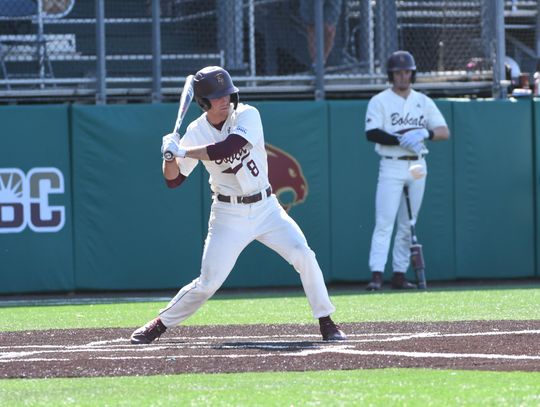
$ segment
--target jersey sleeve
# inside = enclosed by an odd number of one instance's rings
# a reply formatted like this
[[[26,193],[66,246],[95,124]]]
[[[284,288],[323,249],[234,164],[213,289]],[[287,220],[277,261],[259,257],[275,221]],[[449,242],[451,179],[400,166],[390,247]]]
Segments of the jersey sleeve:
[[[437,127],[446,126],[447,128],[447,124],[442,114],[432,99],[426,96],[426,106],[427,128],[431,130]]]
[[[180,170],[181,174],[188,177],[197,165],[199,160],[192,158],[186,157],[184,158],[178,158],[179,162]],[[181,138],[180,143],[180,147],[190,147],[195,145],[192,140],[192,129],[190,124],[187,130],[183,137]]]
[[[261,118],[258,110],[252,107],[249,107],[238,114],[236,122],[229,131],[229,134],[236,134],[247,140],[251,148],[259,143],[263,140],[263,131]]]
[[[365,131],[373,130],[378,128],[384,130],[384,109],[379,97],[374,97],[369,101],[366,113],[365,122]]]

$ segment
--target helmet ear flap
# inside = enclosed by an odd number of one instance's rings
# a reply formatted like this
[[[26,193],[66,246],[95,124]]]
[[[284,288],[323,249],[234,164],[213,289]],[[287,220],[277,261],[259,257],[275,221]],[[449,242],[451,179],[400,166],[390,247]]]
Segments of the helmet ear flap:
[[[196,100],[198,104],[203,110],[204,111],[208,111],[211,107],[211,103],[209,99],[205,98],[196,98]],[[230,100],[234,105],[234,106],[235,111],[237,107],[239,102],[239,96],[238,92],[237,92],[230,95]]]
[[[239,93],[237,92],[230,95],[230,100],[232,104],[233,102],[234,108],[235,111],[237,107],[239,102]]]
[[[206,98],[196,98],[196,101],[203,111],[206,111],[210,109],[211,108],[211,104],[209,100]]]

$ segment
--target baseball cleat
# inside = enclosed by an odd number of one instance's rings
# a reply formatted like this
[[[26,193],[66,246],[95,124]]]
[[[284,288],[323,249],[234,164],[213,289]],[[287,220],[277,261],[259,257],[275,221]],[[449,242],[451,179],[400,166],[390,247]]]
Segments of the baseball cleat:
[[[378,291],[382,289],[383,279],[383,272],[379,272],[375,271],[377,272],[372,272],[372,281],[367,285],[366,290],[369,291]]]
[[[322,335],[324,341],[331,341],[346,340],[347,338],[345,334],[341,331],[339,326],[334,323],[329,316],[325,317],[319,318],[320,327],[320,331]]]
[[[382,284],[380,283],[375,282],[371,282],[367,285],[366,290],[369,291],[378,291],[382,289]]]
[[[134,331],[130,338],[132,344],[148,344],[152,342],[156,339],[160,337],[167,329],[159,317],[158,317],[141,327]]]
[[[393,275],[391,281],[391,288],[396,289],[416,289],[417,287],[415,284],[411,283],[405,279],[405,274],[403,273],[393,273]]]

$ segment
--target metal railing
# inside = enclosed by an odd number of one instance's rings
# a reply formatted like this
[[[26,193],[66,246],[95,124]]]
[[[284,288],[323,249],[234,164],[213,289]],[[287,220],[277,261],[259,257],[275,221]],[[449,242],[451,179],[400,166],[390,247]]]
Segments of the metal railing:
[[[503,97],[504,79],[504,29],[495,24],[506,14],[518,15],[520,3],[500,0],[442,1],[346,0],[334,2],[340,6],[333,46],[326,61],[324,51],[329,34],[325,19],[328,12],[324,0],[312,0],[316,51],[312,66],[308,51],[308,33],[298,10],[305,6],[302,0],[149,0],[37,0],[35,14],[18,16],[6,12],[4,5],[15,1],[0,0],[0,100],[9,103],[30,100],[60,100],[105,103],[117,100],[154,101],[176,99],[186,75],[208,65],[220,65],[228,69],[245,98],[306,98],[359,97],[368,96],[386,87],[385,60],[390,53],[399,48],[409,49],[416,56],[418,68],[418,88],[436,95],[478,95]],[[468,70],[466,60],[476,58],[485,60],[482,69]],[[537,2],[527,1],[527,13],[532,13]],[[44,11],[56,3],[56,13]],[[19,28],[25,22],[26,31]]]

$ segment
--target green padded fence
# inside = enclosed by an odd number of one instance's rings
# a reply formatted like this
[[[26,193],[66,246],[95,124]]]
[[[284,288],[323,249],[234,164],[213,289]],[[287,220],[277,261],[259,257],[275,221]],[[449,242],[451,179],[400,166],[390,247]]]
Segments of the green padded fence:
[[[69,115],[68,106],[5,106],[0,109],[0,293],[51,292],[66,292],[75,290],[73,259],[72,189],[69,134]]]
[[[203,240],[200,172],[196,171],[183,188],[183,192],[169,190],[163,181],[160,155],[161,135],[169,131],[176,116],[176,108],[172,105],[117,105],[113,106],[73,106],[72,116],[74,199],[74,211],[76,267],[76,284],[79,289],[90,290],[116,289],[158,289],[178,286],[182,280],[195,276]]]
[[[207,176],[201,164],[180,189],[168,190],[161,176],[160,137],[171,129],[176,117],[177,104],[74,106],[5,106],[0,108],[0,294],[94,290],[129,290],[176,289],[198,276],[211,199]],[[539,198],[536,186],[540,177],[536,163],[539,152],[537,127],[540,117],[538,101],[460,101],[436,101],[451,128],[450,141],[429,144],[427,189],[418,222],[418,234],[425,250],[428,278],[433,281],[467,278],[512,278],[537,276]],[[260,110],[265,130],[273,186],[315,251],[327,282],[360,282],[369,279],[368,254],[374,219],[374,205],[379,159],[364,134],[365,100],[316,102],[252,102]],[[241,255],[225,287],[249,287],[299,285],[299,277],[281,257],[256,242]],[[201,112],[194,104],[189,111],[183,128]]]
[[[535,275],[535,243],[533,163],[534,158],[532,108],[530,101],[497,101],[483,102],[471,101],[453,103],[455,134],[454,140],[455,150],[454,166],[455,184],[454,198],[456,207],[455,231],[456,257],[456,277],[463,278],[529,277]]]

